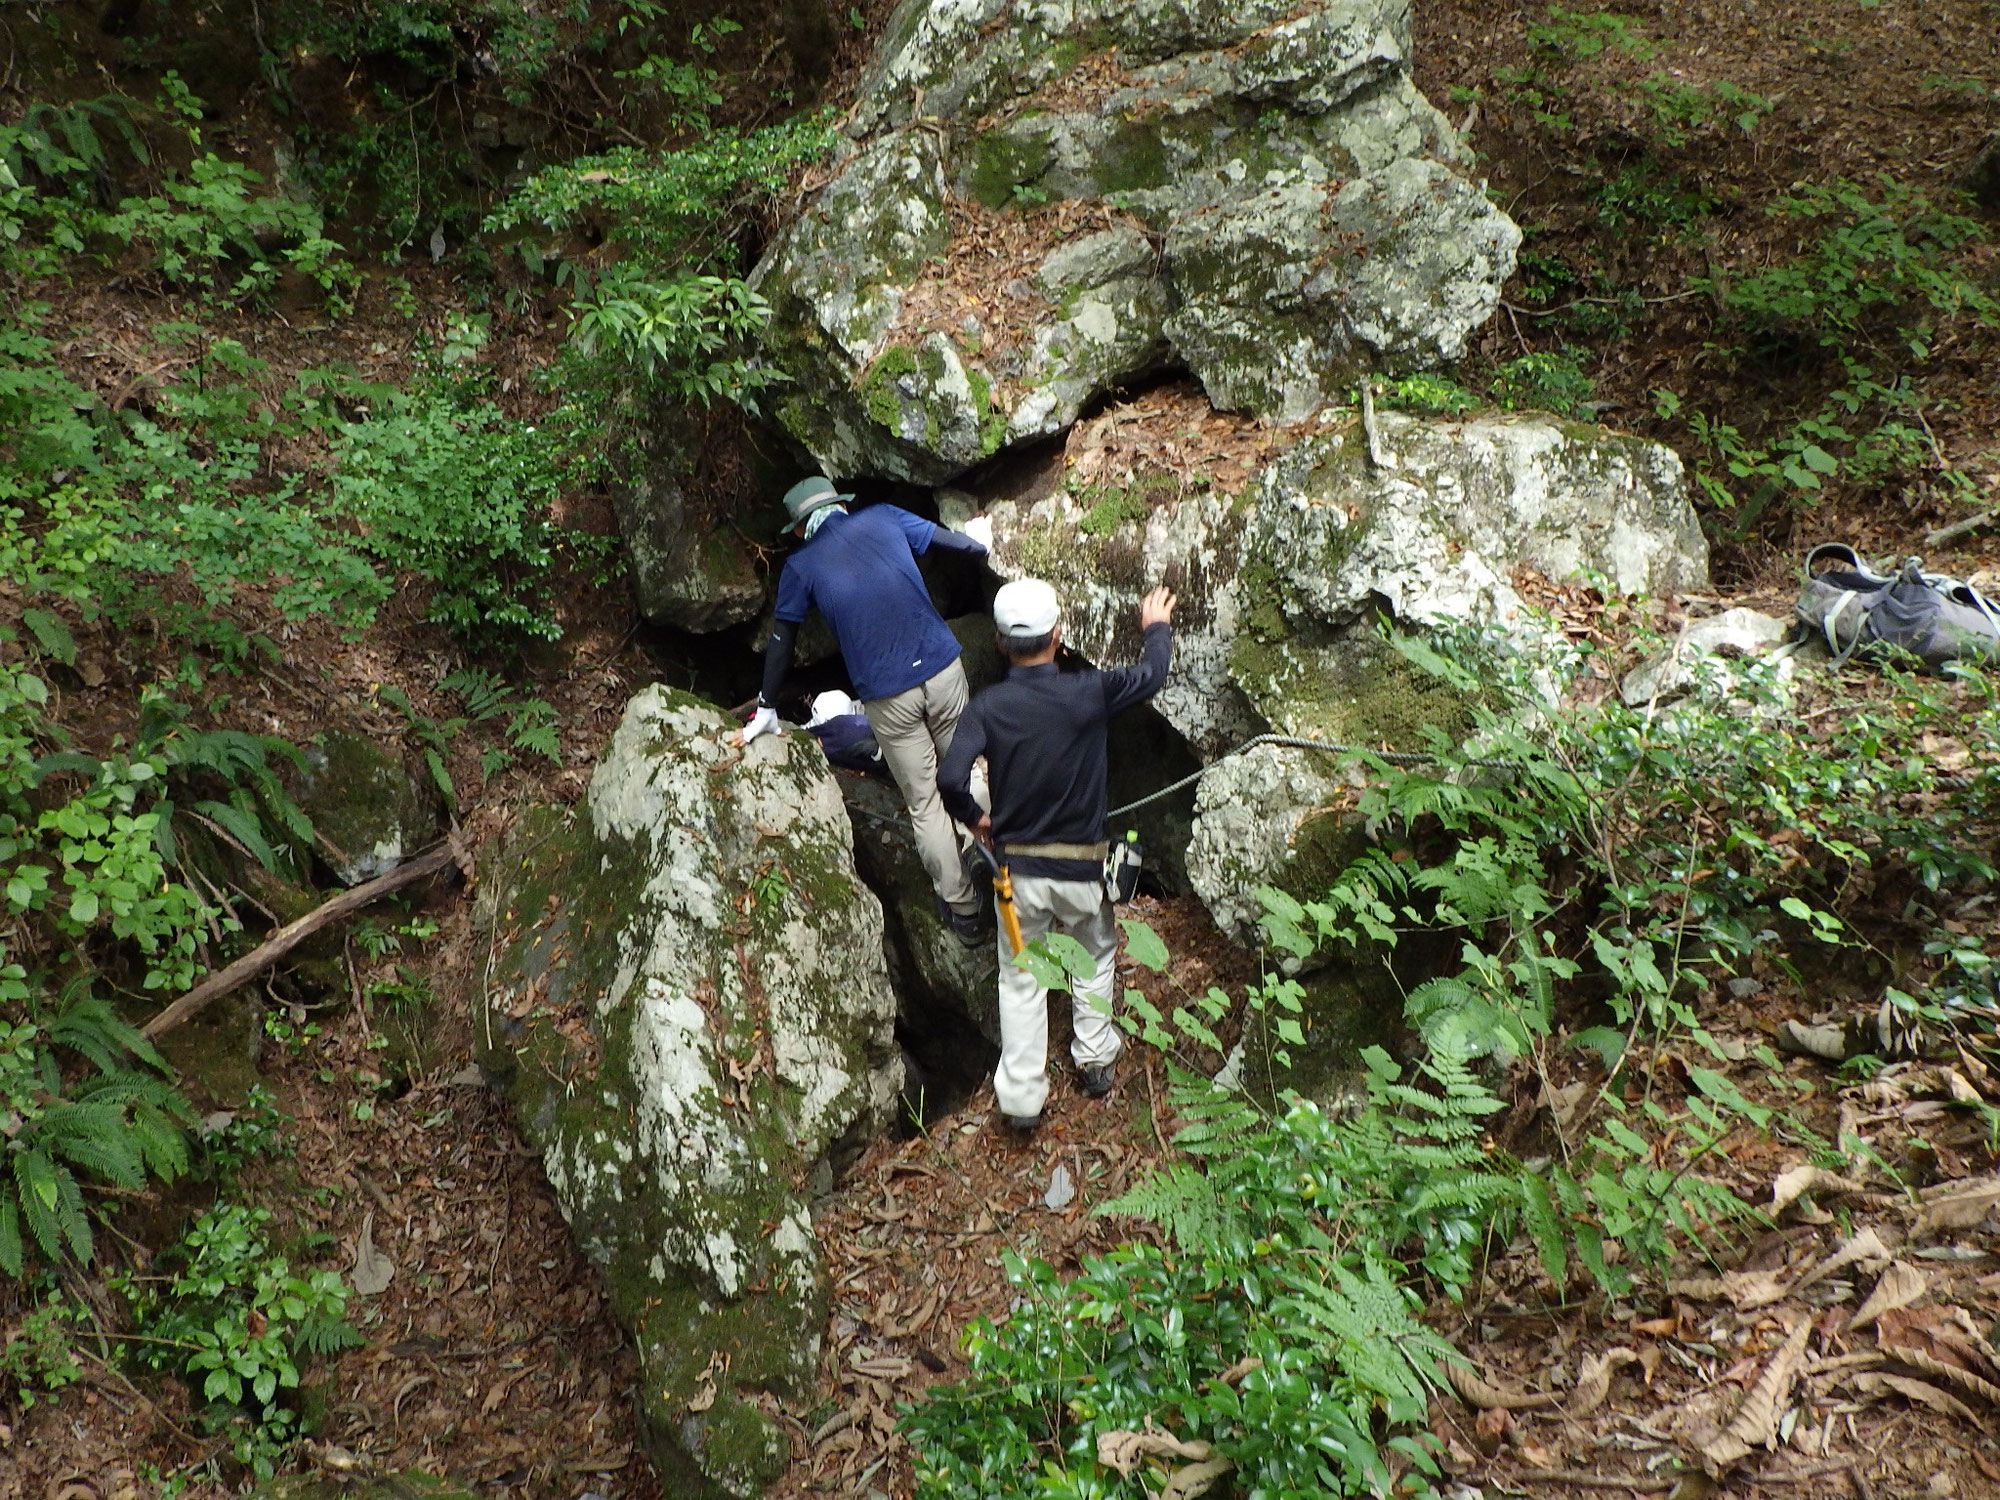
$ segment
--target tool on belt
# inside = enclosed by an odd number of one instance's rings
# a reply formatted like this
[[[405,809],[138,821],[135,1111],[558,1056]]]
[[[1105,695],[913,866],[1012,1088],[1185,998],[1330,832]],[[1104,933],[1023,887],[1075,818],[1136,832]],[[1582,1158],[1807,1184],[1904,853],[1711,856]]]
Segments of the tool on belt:
[[[1124,905],[1135,896],[1143,859],[1137,830],[1128,830],[1122,841],[1091,844],[1035,844],[1006,846],[1008,854],[1047,858],[1102,860],[1102,885],[1107,902]],[[1018,955],[1025,946],[1014,903],[1010,868],[986,844],[974,843],[979,856],[989,869],[995,894],[997,916],[1008,937],[1013,954]]]
[[[992,849],[983,843],[975,841],[973,847],[978,856],[990,869],[998,919],[1007,936],[1012,954],[1018,957],[1025,945],[1016,911],[1009,867],[1000,861]]]

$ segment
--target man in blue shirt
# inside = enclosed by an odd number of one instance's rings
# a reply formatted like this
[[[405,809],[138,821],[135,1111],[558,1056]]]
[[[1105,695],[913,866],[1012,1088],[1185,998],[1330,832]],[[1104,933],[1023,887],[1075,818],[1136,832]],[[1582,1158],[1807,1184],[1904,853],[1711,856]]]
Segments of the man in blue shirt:
[[[794,533],[804,541],[783,566],[757,710],[744,731],[745,743],[779,728],[775,707],[791,662],[797,628],[816,607],[834,633],[863,712],[909,810],[921,860],[959,938],[971,947],[985,940],[991,916],[963,867],[958,833],[938,797],[937,767],[948,751],[968,694],[957,641],[936,611],[915,559],[933,549],[983,558],[987,549],[981,542],[885,504],[847,511],[851,499],[822,476],[813,476],[792,487],[783,498]]]

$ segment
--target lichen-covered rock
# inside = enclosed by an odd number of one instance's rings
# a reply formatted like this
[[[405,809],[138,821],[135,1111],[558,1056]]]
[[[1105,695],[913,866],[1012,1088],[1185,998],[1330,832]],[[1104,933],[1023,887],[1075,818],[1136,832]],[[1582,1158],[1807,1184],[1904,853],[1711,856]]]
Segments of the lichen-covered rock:
[[[907,345],[890,351],[889,337],[909,288],[927,261],[944,250],[949,238],[944,205],[945,187],[938,138],[928,130],[908,129],[886,136],[853,153],[841,174],[779,237],[750,278],[773,307],[764,347],[772,363],[789,378],[770,399],[775,416],[832,475],[885,473],[921,482],[941,482],[978,458],[978,431],[968,435],[963,402],[971,400],[971,385],[949,339],[928,342],[922,359]]]
[[[764,600],[764,585],[750,544],[738,530],[695,513],[681,481],[691,468],[702,434],[681,413],[651,405],[645,419],[611,440],[621,476],[612,489],[613,506],[629,563],[635,602],[649,620],[691,633],[713,632],[755,618]]]
[[[1066,639],[1093,660],[1128,661],[1138,651],[1135,600],[1163,579],[1181,592],[1174,670],[1154,706],[1210,761],[1264,731],[1334,744],[1421,749],[1426,726],[1452,731],[1470,726],[1462,702],[1382,640],[1381,624],[1525,623],[1524,607],[1508,578],[1521,565],[1553,577],[1598,576],[1620,591],[1660,594],[1705,585],[1708,558],[1676,455],[1662,446],[1592,427],[1527,416],[1441,423],[1385,415],[1379,433],[1393,468],[1376,464],[1358,419],[1335,425],[1287,450],[1234,498],[1206,492],[1124,510],[1100,496],[1089,506],[1067,488],[1033,504],[995,503],[993,564],[1005,577],[1042,576],[1064,597]],[[1346,778],[1338,758],[1326,752],[1265,747],[1213,769],[1202,784],[1187,862],[1189,878],[1226,932],[1254,941],[1256,886],[1272,883],[1312,897],[1361,845],[1343,808]]]
[[[1129,517],[1100,496],[1089,505],[1067,488],[1031,505],[995,502],[993,566],[1005,577],[1043,576],[1064,596],[1067,639],[1093,660],[1130,660],[1138,649],[1135,602],[1143,590],[1167,579],[1182,595],[1174,672],[1154,705],[1207,758],[1262,730],[1371,743],[1409,741],[1426,711],[1410,669],[1379,647],[1375,620],[1508,622],[1523,612],[1508,575],[1523,564],[1552,577],[1598,576],[1620,591],[1660,594],[1704,584],[1708,557],[1677,455],[1660,445],[1583,424],[1525,415],[1440,424],[1388,413],[1379,426],[1393,469],[1372,462],[1360,421],[1351,416],[1287,450],[1236,497],[1200,492],[1154,505],[1142,494]]]
[[[1167,236],[1167,262],[1183,303],[1164,330],[1218,407],[1251,410],[1288,422],[1306,417],[1354,379],[1372,371],[1422,368],[1459,357],[1467,334],[1491,316],[1519,245],[1520,232],[1477,188],[1436,162],[1405,157],[1329,192],[1327,182],[1307,174],[1294,176],[1253,197],[1194,211],[1175,221]]]
[[[388,750],[364,735],[333,729],[306,748],[297,801],[320,835],[321,849],[336,877],[345,885],[353,886],[388,872],[438,836],[438,806],[428,782],[415,776],[399,752]]]
[[[474,1019],[483,1065],[504,1083],[582,1249],[603,1270],[615,1310],[631,1326],[642,1367],[641,1412],[666,1494],[743,1497],[759,1494],[783,1468],[788,1446],[763,1403],[811,1389],[827,1294],[807,1207],[808,1185],[888,1123],[900,1082],[879,904],[854,875],[848,818],[823,758],[805,735],[771,736],[739,748],[728,716],[691,695],[655,686],[634,698],[594,774],[584,808],[531,810],[509,839],[487,880],[494,960]]]
[[[765,353],[787,380],[773,408],[782,424],[833,473],[875,472],[935,485],[1005,447],[1061,431],[1094,399],[1133,377],[1177,361],[1189,365],[1219,405],[1293,421],[1361,370],[1407,371],[1453,357],[1493,308],[1520,239],[1514,226],[1457,172],[1468,159],[1452,130],[1409,80],[1410,0],[1254,0],[902,0],[864,80],[847,128],[861,145],[798,220],[778,237],[753,276],[774,306]]]
[[[1164,363],[1170,350],[1162,332],[1171,306],[1170,294],[1158,273],[1158,256],[1145,234],[1132,225],[1120,225],[1056,247],[1043,261],[1034,278],[1055,309],[1055,320],[1034,327],[1017,369],[1017,381],[1023,394],[1006,421],[1005,437],[1009,443],[1058,433],[1068,426],[1094,394]]]

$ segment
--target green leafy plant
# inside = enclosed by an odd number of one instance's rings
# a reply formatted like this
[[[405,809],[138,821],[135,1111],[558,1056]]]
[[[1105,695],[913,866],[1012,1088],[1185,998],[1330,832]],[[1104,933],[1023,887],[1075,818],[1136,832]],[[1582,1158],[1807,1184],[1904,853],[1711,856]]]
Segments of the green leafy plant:
[[[1584,414],[1594,394],[1593,382],[1581,367],[1577,350],[1530,352],[1500,366],[1491,380],[1491,392],[1496,403],[1506,410],[1539,409],[1570,417]]]
[[[463,636],[489,641],[493,635],[555,639],[562,633],[550,603],[550,575],[563,539],[548,514],[563,481],[562,458],[552,441],[511,420],[488,402],[420,390],[388,393],[366,420],[341,423],[332,488],[333,503],[362,529],[360,547],[386,565],[411,570],[431,584],[430,616]]]
[[[1446,635],[1444,650],[1404,636],[1396,648],[1461,694],[1479,729],[1470,740],[1434,735],[1435,767],[1379,766],[1360,807],[1384,836],[1317,900],[1266,889],[1265,931],[1280,950],[1305,956],[1325,942],[1394,955],[1412,933],[1456,941],[1460,960],[1408,989],[1406,1013],[1434,1047],[1517,1056],[1544,1070],[1557,1042],[1599,1057],[1605,1071],[1593,1107],[1578,1112],[1546,1181],[1570,1216],[1587,1208],[1640,1266],[1662,1264],[1676,1232],[1704,1249],[1750,1213],[1730,1190],[1698,1170],[1736,1125],[1769,1123],[1726,1076],[1726,1056],[1706,1031],[1698,1005],[1709,984],[1747,962],[1767,926],[1795,922],[1818,941],[1848,941],[1834,895],[1863,867],[1899,866],[1933,889],[1989,877],[1995,866],[1979,832],[2000,788],[2000,767],[1984,761],[1963,796],[1936,798],[1936,770],[1900,748],[1924,732],[1980,733],[1997,718],[1993,697],[1977,679],[1944,687],[1899,677],[1896,701],[1855,707],[1808,732],[1776,712],[1768,665],[1704,666],[1691,695],[1667,712],[1610,699],[1588,711],[1554,701],[1547,684],[1572,681],[1585,662],[1582,648]],[[1687,1066],[1688,1087],[1630,1089],[1634,1041],[1645,1036],[1649,1056],[1678,1040],[1709,1053],[1714,1066]],[[1581,985],[1596,997],[1601,1021],[1563,1026],[1557,997]],[[1664,1162],[1651,1143],[1669,1135],[1680,1140],[1679,1160]]]
[[[1302,1101],[1274,1119],[1248,1100],[1182,1074],[1174,1089],[1175,1110],[1188,1122],[1175,1138],[1188,1160],[1156,1172],[1100,1212],[1159,1225],[1167,1244],[1133,1243],[1085,1261],[1081,1274],[1065,1284],[1046,1263],[1006,1257],[1017,1302],[1005,1321],[978,1319],[966,1334],[971,1375],[904,1411],[922,1493],[956,1497],[1140,1495],[1144,1476],[1123,1477],[1100,1459],[1100,1438],[1154,1428],[1209,1444],[1251,1494],[1386,1494],[1393,1483],[1420,1494],[1438,1472],[1422,1422],[1452,1350],[1417,1320],[1424,1285],[1459,1294],[1489,1233],[1500,1233],[1522,1199],[1518,1178],[1489,1169],[1481,1123],[1501,1105],[1452,1055],[1435,1055],[1408,1084],[1385,1053],[1368,1051],[1367,1105],[1341,1121]]]
[[[1385,383],[1382,395],[1384,404],[1397,409],[1452,416],[1460,415],[1478,405],[1476,396],[1457,381],[1447,376],[1431,373],[1419,373]]]
[[[303,1364],[362,1342],[344,1317],[348,1291],[337,1273],[321,1269],[296,1274],[286,1258],[271,1251],[266,1237],[270,1211],[225,1202],[200,1216],[165,1262],[179,1265],[169,1277],[121,1280],[143,1341],[137,1352],[147,1363],[187,1376],[206,1401],[225,1408],[245,1408],[250,1420],[235,1440],[236,1456],[261,1478],[270,1478],[288,1443],[298,1435],[297,1412],[283,1404],[283,1393],[297,1389]]]
[[[12,1386],[16,1400],[24,1410],[75,1382],[84,1372],[74,1350],[74,1330],[87,1321],[87,1314],[66,1296],[57,1291],[24,1312],[8,1329],[0,1349],[0,1385]]]
[[[1687,84],[1665,73],[1655,73],[1639,81],[1638,92],[1651,112],[1658,142],[1673,149],[1685,146],[1691,138],[1726,121],[1747,135],[1773,110],[1772,101],[1722,79],[1703,84]]]

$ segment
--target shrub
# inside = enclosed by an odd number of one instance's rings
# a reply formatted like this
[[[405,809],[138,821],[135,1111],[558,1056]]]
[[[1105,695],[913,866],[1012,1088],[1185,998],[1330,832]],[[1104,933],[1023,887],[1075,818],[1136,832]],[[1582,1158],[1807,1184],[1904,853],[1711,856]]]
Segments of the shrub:
[[[250,1420],[234,1439],[235,1456],[261,1478],[270,1479],[283,1452],[299,1432],[297,1413],[283,1404],[282,1393],[298,1388],[303,1364],[362,1342],[344,1317],[348,1290],[337,1273],[320,1269],[296,1274],[287,1259],[270,1251],[265,1234],[270,1212],[226,1202],[201,1215],[163,1262],[180,1265],[169,1278],[121,1280],[143,1342],[136,1351],[147,1363],[188,1376],[204,1400],[222,1408],[244,1407]],[[211,1412],[211,1422],[228,1422],[228,1412]]]
[[[432,586],[430,616],[469,641],[531,636],[555,640],[562,633],[550,600],[551,572],[562,539],[549,514],[564,479],[561,456],[552,440],[508,418],[489,402],[422,389],[387,394],[366,420],[341,424],[333,483],[334,505],[360,527],[360,548],[391,568],[407,569],[427,579]]]
[[[1419,1070],[1420,1087],[1398,1083],[1395,1063],[1369,1050],[1366,1107],[1340,1122],[1304,1101],[1273,1119],[1243,1098],[1182,1075],[1174,1106],[1189,1121],[1175,1142],[1193,1161],[1158,1170],[1101,1212],[1159,1225],[1167,1244],[1130,1244],[1086,1261],[1080,1275],[1064,1284],[1046,1263],[1006,1257],[1017,1303],[1004,1321],[978,1319],[966,1334],[972,1373],[904,1412],[922,1494],[984,1499],[1137,1495],[1147,1492],[1099,1459],[1107,1436],[1155,1428],[1211,1445],[1249,1494],[1386,1494],[1396,1470],[1437,1473],[1422,1424],[1451,1348],[1418,1321],[1426,1282],[1457,1296],[1488,1233],[1503,1234],[1522,1197],[1518,1179],[1493,1170],[1482,1149],[1482,1120],[1502,1106],[1452,1055],[1441,1052]]]

